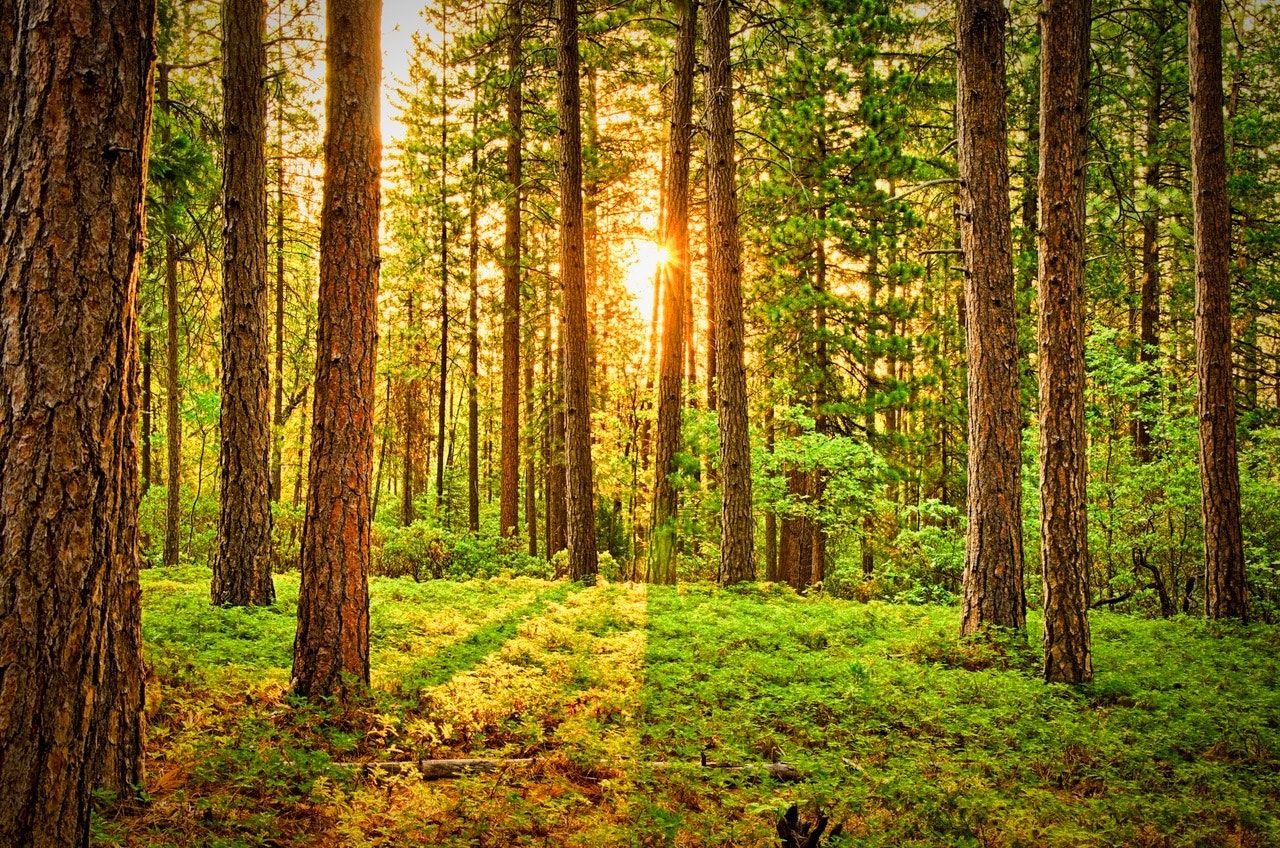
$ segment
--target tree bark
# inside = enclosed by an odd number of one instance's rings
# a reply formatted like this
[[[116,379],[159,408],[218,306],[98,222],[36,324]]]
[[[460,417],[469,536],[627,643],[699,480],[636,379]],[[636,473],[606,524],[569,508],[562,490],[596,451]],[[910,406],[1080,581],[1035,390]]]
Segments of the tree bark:
[[[401,526],[410,526],[416,519],[415,488],[415,478],[414,474],[420,426],[418,417],[419,383],[417,376],[411,371],[404,384],[404,422],[402,435],[403,443],[403,455],[401,471]],[[406,306],[407,332],[407,344],[416,360],[418,333],[416,326],[416,314],[414,293],[410,291],[407,296]]]
[[[376,351],[381,152],[379,116],[381,85],[381,0],[329,0],[326,10],[327,122],[325,142],[325,177],[321,224],[317,348],[309,484],[302,545],[300,590],[291,689],[304,697],[340,696],[369,682],[369,612],[367,578],[370,550],[370,484],[373,448],[373,405]]]
[[[472,117],[471,190],[469,217],[469,278],[468,327],[469,341],[468,378],[468,528],[471,533],[479,532],[479,493],[480,481],[479,426],[479,403],[478,392],[480,343],[479,338],[478,302],[479,298],[478,281],[479,238],[478,227],[479,203],[478,195],[479,181],[478,93],[473,91]]]
[[[283,447],[285,419],[284,414],[284,338],[285,292],[285,155],[283,135],[284,119],[283,114],[284,104],[281,99],[276,108],[276,148],[275,211],[274,354],[271,481],[271,501],[276,502],[282,499]],[[281,71],[285,70],[282,58]]]
[[[1152,412],[1158,398],[1156,362],[1158,354],[1160,306],[1160,257],[1158,209],[1154,197],[1149,197],[1147,209],[1142,216],[1142,282],[1140,295],[1138,363],[1146,383],[1139,397],[1139,409],[1134,417],[1132,429],[1135,452],[1139,463],[1151,462],[1151,434]],[[1152,24],[1158,27],[1151,44],[1152,53],[1149,70],[1151,76],[1144,137],[1146,164],[1144,182],[1149,193],[1154,196],[1160,190],[1162,178],[1159,146],[1162,118],[1164,56],[1159,44],[1165,30],[1163,10],[1159,8],[1157,20]]]
[[[729,0],[707,0],[705,18],[705,48],[706,68],[709,261],[708,274],[715,296],[716,393],[720,440],[719,482],[721,490],[721,577],[727,584],[755,579],[751,462],[747,409],[747,389],[744,359],[744,337],[734,141],[733,84],[730,62]]]
[[[142,371],[141,384],[141,495],[145,497],[152,483],[153,477],[152,458],[153,408],[152,369],[153,349],[151,333],[143,328],[142,333],[141,364]],[[146,320],[140,317],[140,323]]]
[[[1230,207],[1227,195],[1221,42],[1221,0],[1191,0],[1189,14],[1192,175],[1196,260],[1195,319],[1197,385],[1196,406],[1199,428],[1202,504],[1205,541],[1205,610],[1210,618],[1247,618],[1246,576],[1243,552],[1232,364],[1230,290],[1231,235]]]
[[[1019,386],[1019,349],[1011,235],[1006,117],[1005,40],[1008,14],[1001,0],[957,0],[957,133],[959,150],[961,226],[966,268],[969,452],[966,549],[961,633],[973,634],[988,626],[1025,628],[1024,564],[1021,525],[1021,412]]]
[[[1085,440],[1083,322],[1087,97],[1091,0],[1048,0],[1041,16],[1041,84],[1039,197],[1042,206],[1039,245],[1039,375],[1041,538],[1043,580],[1045,679],[1054,682],[1080,683],[1092,679],[1088,614],[1089,571],[1086,511],[1087,454]]]
[[[270,455],[271,451],[267,260],[265,47],[266,3],[262,0],[223,0],[223,252],[219,517],[210,596],[214,605],[270,605],[274,600],[271,565]]]
[[[448,247],[449,229],[448,225],[449,209],[446,171],[448,162],[449,124],[448,79],[448,4],[440,4],[442,16],[441,35],[442,40],[440,90],[441,124],[441,156],[439,177],[440,229],[440,308],[439,393],[437,411],[436,516],[444,513],[446,449],[445,439],[448,398],[448,360],[450,314],[449,309],[449,252]]]
[[[520,359],[520,306],[522,152],[523,136],[522,117],[523,103],[522,96],[523,68],[522,45],[523,29],[521,0],[509,0],[508,10],[507,97],[508,134],[506,152],[507,195],[503,269],[504,277],[502,360],[500,524],[501,536],[513,536],[518,532],[519,512]]]
[[[137,512],[138,342],[137,289],[141,254],[154,50],[154,4],[75,1],[10,4],[0,20],[0,137],[0,315],[0,657],[0,737],[4,740],[0,766],[0,845],[54,847],[88,845],[91,789],[99,785],[118,792],[141,780],[143,664],[140,651]]]
[[[569,576],[575,580],[592,578],[597,572],[597,558],[590,420],[588,326],[583,231],[581,110],[579,69],[578,20],[576,0],[555,0],[559,112],[559,179],[561,214],[560,261],[565,358],[564,379],[567,549],[569,556]]]
[[[673,477],[676,472],[675,457],[679,447],[681,430],[682,382],[685,365],[685,303],[689,286],[688,182],[691,154],[693,82],[696,56],[697,0],[681,0],[679,28],[673,74],[664,228],[662,242],[669,255],[660,271],[664,274],[662,317],[662,330],[655,463],[655,482],[648,582],[671,584],[676,583],[675,552],[678,494]]]
[[[182,442],[181,393],[179,366],[179,317],[177,263],[178,248],[176,235],[170,227],[165,230],[164,282],[166,306],[166,425],[165,439],[167,456],[165,532],[163,551],[163,563],[167,568],[176,566],[179,560],[181,493],[181,446]],[[161,123],[161,142],[166,148],[171,141],[168,117],[171,112],[168,83],[169,70],[167,65],[161,64],[157,70],[156,97],[167,119]],[[166,207],[173,204],[173,186],[166,184]]]

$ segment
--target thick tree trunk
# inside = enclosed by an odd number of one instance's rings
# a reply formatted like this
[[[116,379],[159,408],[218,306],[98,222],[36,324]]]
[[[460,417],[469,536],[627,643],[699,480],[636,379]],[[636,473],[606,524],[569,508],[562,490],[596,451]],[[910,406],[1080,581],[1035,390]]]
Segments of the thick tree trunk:
[[[678,496],[673,476],[676,472],[675,457],[679,447],[681,428],[682,381],[685,364],[685,305],[689,283],[688,183],[691,154],[693,81],[696,56],[697,0],[682,0],[673,75],[664,227],[662,241],[669,257],[660,272],[664,274],[661,347],[652,532],[648,578],[650,582],[672,584],[676,582],[675,551]]]
[[[329,0],[326,10],[327,120],[325,143],[325,179],[321,224],[317,348],[309,484],[301,554],[301,582],[291,687],[296,694],[312,698],[344,694],[369,682],[369,612],[367,578],[370,550],[370,483],[373,447],[373,404],[376,352],[381,150],[379,115],[381,83],[381,0]]]
[[[523,97],[522,41],[523,29],[521,0],[508,0],[507,105],[508,134],[506,152],[507,197],[505,214],[504,279],[502,352],[500,531],[503,536],[513,536],[518,532],[519,512],[520,360],[520,299],[522,155],[523,131],[522,121]]]
[[[0,21],[0,103],[4,157],[0,162],[0,447],[0,680],[0,794],[0,844],[16,848],[88,845],[91,789],[99,785],[121,792],[141,779],[143,671],[139,627],[137,506],[138,342],[137,285],[142,244],[154,43],[154,4],[66,1],[9,4]]]
[[[596,533],[591,449],[588,338],[583,230],[581,116],[577,8],[575,0],[556,0],[559,116],[559,173],[561,213],[560,258],[565,359],[564,378],[567,549],[569,553],[569,574],[573,580],[593,578],[597,571]]]
[[[734,141],[733,84],[730,63],[729,0],[707,0],[705,20],[709,259],[707,273],[715,294],[716,394],[720,438],[721,538],[721,578],[728,584],[755,578],[751,464],[747,409],[747,389],[744,359],[744,337]]]
[[[1246,578],[1240,517],[1240,487],[1238,473],[1231,342],[1230,280],[1231,243],[1230,214],[1226,176],[1220,0],[1191,0],[1189,14],[1192,174],[1196,258],[1195,319],[1197,388],[1196,403],[1199,430],[1202,502],[1205,542],[1205,610],[1210,618],[1247,618]]]
[[[210,596],[215,605],[270,605],[274,599],[271,566],[270,456],[272,440],[269,411],[269,359],[267,259],[265,46],[265,0],[223,0],[223,252],[219,518]]]
[[[968,503],[962,633],[973,634],[988,626],[1025,628],[1021,515],[1021,411],[1019,389],[1019,351],[1011,234],[1006,120],[1005,37],[1008,16],[1002,0],[959,0],[957,7],[957,132],[959,149],[961,226],[966,268],[969,450]]]
[[[1043,576],[1045,677],[1048,681],[1078,683],[1092,679],[1088,614],[1089,570],[1086,517],[1086,485],[1087,465],[1084,412],[1083,312],[1086,164],[1087,90],[1091,0],[1049,0],[1041,16],[1041,116],[1039,195],[1042,207],[1039,248],[1039,330],[1041,551]]]
[[[181,391],[179,375],[179,317],[177,263],[178,248],[176,234],[168,227],[165,234],[164,281],[166,308],[166,424],[165,439],[167,455],[165,533],[163,551],[163,564],[167,567],[175,567],[179,561],[181,494],[181,446],[182,442],[181,403]],[[167,118],[171,110],[168,85],[168,66],[161,64],[157,70],[156,97]],[[161,123],[161,146],[168,146],[170,139],[168,120]],[[173,200],[171,187],[166,186],[166,206],[172,205]]]

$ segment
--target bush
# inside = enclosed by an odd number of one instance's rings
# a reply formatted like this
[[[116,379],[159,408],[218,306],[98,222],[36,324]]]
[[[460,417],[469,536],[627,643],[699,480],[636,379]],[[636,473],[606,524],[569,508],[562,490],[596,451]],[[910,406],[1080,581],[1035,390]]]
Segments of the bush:
[[[469,533],[454,533],[422,520],[407,526],[374,524],[372,570],[375,575],[394,577],[410,576],[415,580],[448,578],[452,579],[487,578],[501,575],[551,577],[551,565],[541,558],[529,557],[520,538],[504,539],[491,535],[473,535]]]

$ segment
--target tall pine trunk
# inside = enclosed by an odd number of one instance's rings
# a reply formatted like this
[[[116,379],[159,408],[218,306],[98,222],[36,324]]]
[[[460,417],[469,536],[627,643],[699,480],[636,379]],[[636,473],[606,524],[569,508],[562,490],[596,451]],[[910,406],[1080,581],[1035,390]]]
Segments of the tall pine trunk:
[[[437,414],[436,512],[438,518],[444,513],[446,449],[446,417],[448,402],[448,351],[450,315],[449,310],[449,252],[448,248],[449,228],[449,209],[446,173],[448,161],[449,126],[448,77],[448,26],[447,5],[442,4],[440,101],[441,113],[441,155],[439,176],[440,252],[440,297],[439,392]]]
[[[559,127],[559,179],[561,218],[560,245],[560,270],[564,324],[564,392],[567,544],[570,577],[575,580],[593,577],[597,571],[597,559],[590,421],[588,327],[583,230],[581,109],[580,94],[577,0],[556,0]]]
[[[1192,174],[1196,260],[1195,323],[1197,387],[1196,406],[1199,430],[1202,503],[1205,543],[1205,610],[1210,618],[1247,618],[1246,578],[1243,554],[1231,345],[1230,274],[1231,247],[1230,214],[1226,178],[1220,0],[1191,0],[1189,14]]]
[[[1006,119],[1005,38],[1008,14],[1001,0],[959,0],[957,7],[957,133],[959,150],[961,227],[966,268],[969,452],[968,483],[968,522],[963,590],[962,633],[971,634],[991,625],[1021,629],[1026,625],[1021,520],[1021,412],[1019,390],[1019,350],[1011,233]]]
[[[1139,408],[1132,424],[1134,446],[1138,460],[1145,463],[1151,460],[1151,427],[1154,409],[1158,399],[1156,363],[1158,353],[1160,305],[1160,254],[1158,209],[1154,196],[1160,189],[1162,178],[1158,144],[1162,118],[1163,78],[1163,57],[1159,46],[1164,27],[1162,22],[1152,45],[1153,54],[1149,67],[1151,87],[1148,93],[1145,135],[1145,156],[1147,160],[1144,176],[1144,183],[1149,192],[1148,207],[1142,216],[1142,281],[1140,297],[1138,360],[1145,383],[1139,398]]]
[[[1041,206],[1039,253],[1039,374],[1041,541],[1043,579],[1045,677],[1048,681],[1078,683],[1092,679],[1088,614],[1089,572],[1086,502],[1087,463],[1084,412],[1083,306],[1087,90],[1091,0],[1047,0],[1041,19],[1041,82],[1039,199]]]
[[[367,577],[370,547],[374,388],[376,351],[381,152],[379,117],[381,86],[381,0],[329,0],[326,10],[327,114],[324,192],[321,220],[317,347],[309,482],[301,552],[301,580],[291,688],[299,695],[313,698],[340,695],[369,682],[369,611]]]
[[[154,4],[68,1],[9,4],[0,22],[0,96],[5,155],[0,164],[0,398],[0,590],[5,600],[0,616],[0,655],[4,656],[0,703],[0,794],[0,845],[54,847],[88,845],[91,791],[97,785],[122,792],[141,779],[143,670],[139,626],[137,502],[138,342],[137,291],[142,242],[154,47]]]
[[[266,0],[223,0],[223,252],[220,449],[220,490],[216,556],[213,563],[211,598],[215,605],[269,605],[275,599],[271,573],[271,450],[267,259],[265,47]]]
[[[697,0],[682,0],[673,76],[665,209],[662,243],[668,252],[668,260],[660,271],[664,275],[659,386],[652,535],[648,578],[650,582],[672,584],[676,583],[675,550],[678,495],[673,476],[676,472],[675,457],[679,447],[681,429],[682,381],[685,364],[685,303],[690,280],[689,265],[688,198],[691,151],[693,83],[696,56]]]
[[[166,401],[166,502],[163,564],[167,567],[175,567],[179,561],[181,494],[181,450],[182,438],[180,373],[179,368],[179,315],[177,270],[178,250],[177,238],[171,227],[167,227],[165,235],[164,260],[164,282],[166,309],[166,372],[165,379]],[[156,98],[166,118],[161,124],[161,143],[165,148],[169,145],[171,132],[168,119],[172,111],[169,99],[168,65],[160,64],[156,84]],[[165,206],[171,206],[173,202],[172,181],[165,181]]]
[[[479,402],[478,391],[480,351],[478,307],[479,293],[478,285],[479,235],[478,225],[479,207],[479,187],[478,92],[473,92],[472,115],[471,185],[470,189],[468,274],[469,284],[468,319],[469,350],[468,357],[468,528],[471,533],[479,532],[480,453],[479,448]]]
[[[734,140],[733,83],[730,63],[729,0],[707,0],[705,18],[709,259],[708,264],[709,288],[714,292],[716,377],[715,389],[720,438],[719,484],[721,491],[721,578],[726,584],[754,579],[754,523],[752,507],[751,457],[749,440],[741,283],[741,250],[738,226]]]
[[[521,0],[510,0],[508,7],[507,98],[508,136],[506,142],[506,197],[505,221],[502,353],[500,531],[503,536],[513,536],[518,532],[519,510],[520,364],[521,254],[521,233],[523,70],[522,44],[523,30]]]

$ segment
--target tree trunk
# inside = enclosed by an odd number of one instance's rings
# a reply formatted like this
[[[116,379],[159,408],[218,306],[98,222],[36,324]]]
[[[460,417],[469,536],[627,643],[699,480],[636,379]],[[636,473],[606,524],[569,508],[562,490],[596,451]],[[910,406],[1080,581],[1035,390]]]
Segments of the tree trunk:
[[[271,450],[267,259],[265,47],[266,0],[223,0],[223,251],[219,519],[210,595],[214,605],[270,605],[274,600],[271,566],[270,454]]]
[[[1154,196],[1161,187],[1161,164],[1159,158],[1159,137],[1162,119],[1163,73],[1164,58],[1158,45],[1164,29],[1162,20],[1152,46],[1154,51],[1150,65],[1151,85],[1148,95],[1145,134],[1145,156],[1147,160],[1144,182],[1151,196],[1147,199],[1147,207],[1142,216],[1142,281],[1140,299],[1138,360],[1145,383],[1139,398],[1139,409],[1134,417],[1132,430],[1135,450],[1139,463],[1151,462],[1151,423],[1158,396],[1156,366],[1159,340],[1158,329],[1160,310],[1160,259],[1158,207]]]
[[[179,318],[177,264],[178,248],[176,234],[167,226],[165,236],[164,279],[166,306],[166,429],[165,438],[167,455],[165,533],[163,552],[163,565],[174,568],[179,562],[182,426],[180,414],[181,402],[181,390],[179,378]],[[158,68],[156,96],[162,110],[168,115],[171,111],[168,86],[169,68],[162,63]],[[161,123],[161,142],[166,148],[170,142],[170,128],[167,120]],[[173,204],[173,191],[171,185],[166,183],[166,207]]]
[[[577,5],[575,0],[556,0],[559,115],[559,174],[561,211],[560,262],[565,358],[564,378],[565,392],[566,519],[570,577],[576,580],[593,578],[597,571],[597,557],[590,424],[588,333],[585,281],[583,230],[581,118]]]
[[[661,349],[651,547],[648,578],[650,582],[672,584],[676,583],[675,552],[678,494],[673,477],[676,472],[675,457],[679,447],[681,429],[682,381],[685,364],[685,304],[689,282],[688,181],[691,153],[693,82],[696,54],[697,0],[682,0],[673,76],[664,228],[662,240],[669,257],[661,271],[664,275]]]
[[[402,429],[403,453],[401,472],[401,526],[408,526],[416,520],[415,487],[415,462],[419,437],[419,421],[418,417],[419,385],[418,378],[411,372],[404,385],[404,425]],[[407,344],[416,359],[418,333],[416,327],[416,316],[414,295],[411,290],[407,296],[406,310],[407,330]]]
[[[1231,233],[1226,176],[1220,0],[1191,0],[1189,15],[1192,175],[1196,258],[1195,319],[1197,385],[1196,406],[1199,427],[1202,502],[1205,542],[1205,610],[1209,618],[1247,618],[1246,576],[1243,553],[1232,365],[1230,291]]]
[[[733,84],[730,63],[729,0],[707,0],[705,22],[705,51],[706,65],[709,262],[708,275],[715,293],[716,392],[720,439],[721,537],[721,578],[727,583],[753,580],[755,575],[750,442],[748,429],[746,373],[744,363],[744,337],[734,141]]]
[[[445,441],[448,389],[449,293],[449,274],[448,225],[449,211],[447,182],[449,105],[448,100],[448,47],[442,46],[441,52],[440,104],[441,110],[441,156],[439,176],[440,210],[440,312],[439,391],[437,415],[436,513],[438,518],[444,511],[446,448]],[[448,44],[448,27],[447,4],[441,4],[442,19],[441,36],[443,46]]]
[[[549,496],[547,505],[548,515],[548,529],[547,550],[549,558],[567,548],[567,473],[565,461],[565,412],[564,386],[565,356],[562,324],[557,340],[556,371],[552,417],[550,426],[551,440],[550,480],[548,486]]]
[[[142,395],[141,400],[141,495],[145,497],[152,483],[152,448],[153,418],[152,407],[154,400],[152,386],[152,364],[153,350],[151,333],[143,329],[142,336],[141,365],[142,369],[141,386]]]
[[[283,135],[283,102],[278,102],[276,120],[276,152],[277,156],[275,190],[275,247],[274,382],[271,479],[271,500],[277,503],[282,497],[282,473],[284,430],[284,340],[285,294],[285,155]],[[281,72],[285,68],[281,58]]]
[[[1087,465],[1084,412],[1083,313],[1086,163],[1087,90],[1091,0],[1048,0],[1041,17],[1041,85],[1039,198],[1042,206],[1039,248],[1039,374],[1041,538],[1043,580],[1045,677],[1047,681],[1078,683],[1092,679],[1088,614],[1089,570],[1086,517],[1086,485]]]
[[[524,376],[525,420],[524,424],[525,446],[524,464],[525,468],[524,492],[525,504],[525,521],[529,556],[537,558],[538,554],[538,521],[536,475],[536,460],[534,444],[536,430],[534,397],[535,379],[534,359],[535,323],[531,320],[527,325],[525,335]]]
[[[96,785],[122,792],[141,779],[143,671],[139,627],[137,506],[138,344],[137,288],[142,244],[154,43],[154,4],[62,2],[9,5],[0,20],[0,92],[5,156],[0,162],[0,398],[0,593],[5,599],[0,615],[0,737],[4,740],[0,766],[0,845],[55,847],[88,845],[91,791]]]
[[[522,39],[523,29],[521,0],[509,0],[508,10],[507,99],[508,133],[506,155],[507,200],[505,214],[504,279],[502,361],[500,531],[502,536],[513,536],[518,532],[519,512],[520,359],[520,299],[522,155],[523,132],[522,121]]]
[[[302,543],[301,578],[291,689],[304,697],[340,696],[369,682],[369,612],[367,578],[370,552],[370,483],[373,447],[373,404],[377,332],[378,248],[381,154],[379,115],[381,83],[380,22],[381,0],[329,0],[326,10],[327,87],[324,192],[321,223],[317,347],[309,485]]]
[[[469,339],[468,384],[468,528],[471,533],[479,532],[479,479],[480,475],[478,382],[479,376],[478,262],[479,250],[478,218],[479,210],[478,189],[479,177],[478,93],[473,93],[472,120],[471,194],[469,216],[469,278],[468,327]]]
[[[1005,91],[1005,34],[1008,14],[1001,0],[959,0],[957,7],[957,135],[959,144],[961,227],[966,263],[967,339],[969,409],[968,521],[961,632],[968,635],[992,625],[1020,629],[1025,627],[1021,517],[1021,412],[1019,386],[1019,352],[1010,214]]]

